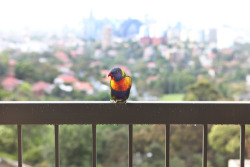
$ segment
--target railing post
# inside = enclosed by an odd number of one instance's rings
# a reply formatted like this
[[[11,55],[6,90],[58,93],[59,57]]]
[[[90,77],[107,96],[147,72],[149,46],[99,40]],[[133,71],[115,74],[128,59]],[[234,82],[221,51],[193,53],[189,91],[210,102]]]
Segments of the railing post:
[[[92,127],[92,167],[96,167],[96,125],[93,124]]]
[[[133,165],[133,126],[131,123],[129,126],[129,142],[128,140],[129,148],[129,154],[128,159],[129,157],[128,162],[129,160],[128,164],[128,167],[132,167]]]
[[[60,165],[59,150],[59,125],[54,125],[55,133],[55,167],[59,167]]]
[[[165,167],[169,167],[170,165],[170,160],[169,162],[170,154],[170,126],[171,125],[167,124],[165,126]]]
[[[245,125],[243,124],[241,125],[241,129],[240,142],[241,140],[240,149],[240,167],[244,167],[245,153]]]
[[[22,167],[22,125],[17,125],[18,133],[18,167]]]
[[[204,124],[203,127],[203,138],[202,153],[202,167],[207,167],[207,144],[208,132],[208,128],[207,124]]]

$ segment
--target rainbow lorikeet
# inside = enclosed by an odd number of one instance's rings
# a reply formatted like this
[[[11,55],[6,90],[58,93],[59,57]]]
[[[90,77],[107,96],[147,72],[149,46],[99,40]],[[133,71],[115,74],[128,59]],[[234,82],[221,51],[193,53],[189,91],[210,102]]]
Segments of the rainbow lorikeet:
[[[116,102],[126,102],[129,96],[132,83],[132,81],[130,77],[126,75],[126,73],[121,69],[116,67],[116,68],[111,69],[110,73],[108,74],[108,78],[110,75],[111,79],[110,82],[111,96],[111,100],[113,100]]]

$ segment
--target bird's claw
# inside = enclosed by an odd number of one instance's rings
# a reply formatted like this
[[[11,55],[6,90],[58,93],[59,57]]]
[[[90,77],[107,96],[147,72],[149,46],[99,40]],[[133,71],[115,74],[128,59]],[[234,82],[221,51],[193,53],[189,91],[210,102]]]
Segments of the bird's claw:
[[[116,101],[114,100],[110,100],[111,103],[116,103]]]
[[[116,100],[110,100],[111,103],[122,103],[126,104],[128,102],[125,100],[118,100],[114,99]]]

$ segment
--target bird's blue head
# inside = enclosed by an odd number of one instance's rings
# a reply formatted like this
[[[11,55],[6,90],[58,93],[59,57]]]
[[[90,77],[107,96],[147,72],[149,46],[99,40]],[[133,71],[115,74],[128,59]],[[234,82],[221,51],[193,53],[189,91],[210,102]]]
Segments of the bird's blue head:
[[[125,72],[121,69],[117,67],[116,67],[112,69],[111,68],[110,74],[109,72],[108,77],[111,76],[111,78],[115,80],[116,81],[118,81],[124,78],[125,76],[126,78],[126,76]]]

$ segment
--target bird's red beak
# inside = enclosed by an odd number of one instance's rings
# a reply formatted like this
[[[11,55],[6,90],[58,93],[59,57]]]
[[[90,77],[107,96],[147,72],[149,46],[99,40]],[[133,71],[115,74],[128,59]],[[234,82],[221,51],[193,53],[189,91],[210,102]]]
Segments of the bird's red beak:
[[[108,75],[108,77],[112,76],[111,77],[113,76],[110,72]]]

